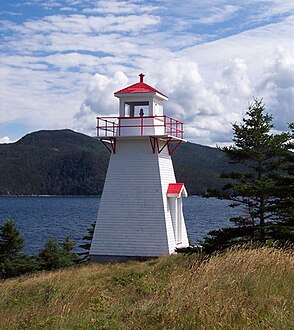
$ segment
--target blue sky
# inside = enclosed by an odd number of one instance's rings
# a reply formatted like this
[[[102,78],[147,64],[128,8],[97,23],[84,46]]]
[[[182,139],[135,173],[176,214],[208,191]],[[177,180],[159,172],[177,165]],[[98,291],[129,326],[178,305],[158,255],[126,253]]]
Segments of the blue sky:
[[[270,0],[258,0],[236,1],[218,0],[178,1],[172,0],[142,1],[34,0],[0,0],[0,143],[15,141],[27,133],[42,129],[55,129],[70,128],[91,135],[95,135],[95,116],[100,115],[116,115],[118,111],[117,99],[113,98],[113,92],[138,81],[138,73],[145,72],[145,81],[169,96],[169,100],[165,107],[165,113],[185,122],[186,138],[191,141],[212,146],[229,143],[232,136],[231,123],[241,120],[252,97],[263,97],[267,109],[274,117],[277,131],[286,129],[286,123],[294,120],[294,1]]]

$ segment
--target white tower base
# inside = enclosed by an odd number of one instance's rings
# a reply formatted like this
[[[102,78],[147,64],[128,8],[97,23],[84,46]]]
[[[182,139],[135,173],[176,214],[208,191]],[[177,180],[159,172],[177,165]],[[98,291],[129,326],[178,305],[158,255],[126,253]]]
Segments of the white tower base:
[[[93,238],[90,253],[91,260],[95,262],[110,262],[155,257],[174,253],[176,248],[187,247],[189,244],[183,216],[181,199],[176,203],[174,198],[167,198],[168,184],[176,182],[171,158],[166,147],[159,154],[156,150],[153,154],[149,137],[125,138],[116,138],[115,154],[111,155]],[[159,141],[159,148],[163,146],[164,142]]]

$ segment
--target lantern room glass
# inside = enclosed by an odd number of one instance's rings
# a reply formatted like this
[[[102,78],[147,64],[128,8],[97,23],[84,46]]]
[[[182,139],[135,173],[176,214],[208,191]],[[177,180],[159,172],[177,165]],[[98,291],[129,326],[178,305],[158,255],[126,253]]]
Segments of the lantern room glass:
[[[127,117],[133,117],[148,116],[150,115],[150,111],[149,102],[147,101],[145,102],[125,102],[124,105],[124,116]]]

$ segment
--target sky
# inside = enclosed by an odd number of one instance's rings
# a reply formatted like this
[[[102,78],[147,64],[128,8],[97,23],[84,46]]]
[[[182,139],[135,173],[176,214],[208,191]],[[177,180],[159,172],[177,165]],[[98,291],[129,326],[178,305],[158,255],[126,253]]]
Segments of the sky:
[[[29,132],[45,129],[72,129],[94,137],[97,116],[118,115],[118,100],[113,96],[114,92],[139,81],[138,73],[145,73],[145,82],[170,97],[164,108],[165,114],[185,122],[185,138],[192,142],[211,146],[231,144],[232,124],[241,121],[253,97],[262,98],[268,113],[272,114],[276,131],[287,130],[287,123],[294,121],[294,0],[194,0],[179,1],[171,0],[155,0],[151,1],[135,0],[126,1],[62,0],[0,0],[0,143],[14,142]]]

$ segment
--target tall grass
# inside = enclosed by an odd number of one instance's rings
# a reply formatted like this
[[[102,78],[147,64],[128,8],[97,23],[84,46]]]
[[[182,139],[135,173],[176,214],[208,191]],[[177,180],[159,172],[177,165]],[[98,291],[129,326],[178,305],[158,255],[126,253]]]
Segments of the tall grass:
[[[0,282],[0,329],[211,329],[294,329],[294,260],[293,253],[271,248],[258,248],[256,249],[234,249],[220,255],[215,255],[203,260],[196,255],[187,256],[181,255],[156,259],[143,262],[131,262],[124,264],[102,265],[92,265],[55,272],[49,272]]]

